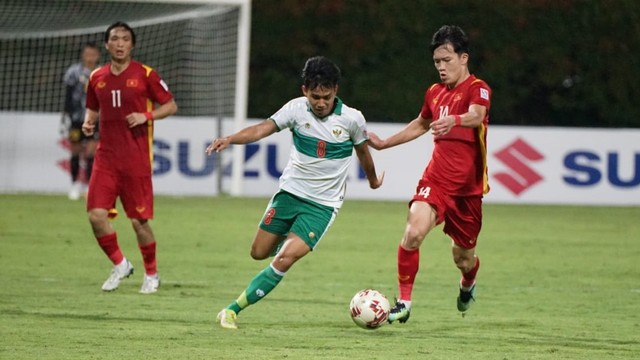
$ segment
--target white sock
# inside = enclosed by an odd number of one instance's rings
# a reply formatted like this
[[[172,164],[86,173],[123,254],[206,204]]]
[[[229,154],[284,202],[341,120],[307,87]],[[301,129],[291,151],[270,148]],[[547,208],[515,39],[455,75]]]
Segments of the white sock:
[[[119,270],[122,270],[126,268],[127,261],[126,257],[123,257],[123,259],[120,263],[115,266],[118,267]]]
[[[411,305],[412,301],[410,300],[399,300],[399,302],[404,304],[407,309],[410,309],[411,307]]]

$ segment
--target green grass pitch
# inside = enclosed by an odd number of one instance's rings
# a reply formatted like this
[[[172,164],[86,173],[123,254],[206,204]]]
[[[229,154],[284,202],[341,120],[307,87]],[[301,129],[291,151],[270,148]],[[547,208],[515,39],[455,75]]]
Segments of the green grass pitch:
[[[122,249],[137,269],[114,293],[104,293],[99,289],[112,267],[93,239],[82,202],[69,202],[64,196],[0,195],[0,359],[479,359],[640,359],[640,207],[597,207],[485,205],[484,226],[477,249],[483,263],[478,278],[477,302],[464,319],[455,308],[459,275],[450,257],[450,243],[439,227],[430,234],[421,248],[421,269],[416,282],[411,320],[405,324],[386,325],[374,331],[357,328],[349,317],[348,305],[352,296],[361,288],[374,287],[392,298],[396,294],[395,265],[397,245],[403,232],[407,209],[405,202],[346,201],[336,222],[314,253],[301,260],[267,298],[239,314],[239,331],[221,330],[214,321],[217,312],[237,296],[255,274],[269,263],[249,259],[250,243],[268,199],[157,197],[153,226],[158,242],[158,264],[163,283],[157,295],[138,295],[143,269],[129,222],[122,215],[114,221]]]

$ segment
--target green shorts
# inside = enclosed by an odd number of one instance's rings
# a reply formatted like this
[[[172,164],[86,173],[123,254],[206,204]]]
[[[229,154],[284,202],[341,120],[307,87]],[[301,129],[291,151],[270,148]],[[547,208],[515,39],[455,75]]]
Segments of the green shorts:
[[[313,202],[281,190],[272,197],[272,198],[259,225],[261,229],[277,235],[286,236],[291,232],[297,235],[313,250],[334,221],[338,213],[338,209]]]

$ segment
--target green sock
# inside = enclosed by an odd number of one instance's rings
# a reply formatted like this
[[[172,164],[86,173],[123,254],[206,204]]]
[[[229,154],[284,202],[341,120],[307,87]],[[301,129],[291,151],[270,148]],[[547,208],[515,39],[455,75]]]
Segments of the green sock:
[[[257,302],[263,298],[276,287],[283,277],[284,273],[278,274],[270,265],[263,270],[254,277],[244,292],[239,296],[237,300],[230,304],[227,308],[233,311],[237,314],[244,308]]]

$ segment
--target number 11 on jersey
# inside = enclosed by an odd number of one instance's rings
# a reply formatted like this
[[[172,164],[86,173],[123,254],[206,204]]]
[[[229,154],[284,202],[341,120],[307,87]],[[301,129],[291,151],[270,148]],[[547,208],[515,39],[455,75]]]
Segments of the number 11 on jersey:
[[[111,90],[112,98],[112,105],[114,108],[118,108],[121,107],[121,90]]]

